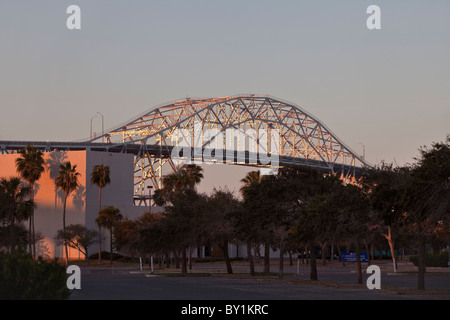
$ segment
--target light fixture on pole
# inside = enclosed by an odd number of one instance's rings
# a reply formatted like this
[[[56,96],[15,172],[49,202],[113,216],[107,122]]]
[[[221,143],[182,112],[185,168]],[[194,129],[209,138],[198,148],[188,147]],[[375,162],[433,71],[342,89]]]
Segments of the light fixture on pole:
[[[90,139],[93,139],[92,124],[93,119],[97,116],[95,115],[91,118],[90,123]]]
[[[91,118],[90,123],[90,139],[96,138],[93,135],[92,125],[93,119],[99,115],[102,119],[102,136],[104,135],[104,115],[99,112],[98,112]],[[104,137],[102,137],[102,141],[103,143],[104,141]]]
[[[102,142],[104,142],[104,136],[103,138],[104,132],[104,118],[103,114],[102,114],[99,112],[96,113],[101,116],[102,120]]]
[[[363,147],[363,160],[365,161],[366,160],[365,157],[365,145],[362,143],[358,143],[361,144]]]
[[[151,195],[151,189],[152,191],[153,186],[149,185],[151,186],[147,186],[147,187],[149,190],[149,211],[151,216],[152,211],[152,207],[151,200],[152,196]],[[154,270],[153,263],[153,255],[150,255],[149,258],[149,262],[151,269],[151,270],[152,275]]]

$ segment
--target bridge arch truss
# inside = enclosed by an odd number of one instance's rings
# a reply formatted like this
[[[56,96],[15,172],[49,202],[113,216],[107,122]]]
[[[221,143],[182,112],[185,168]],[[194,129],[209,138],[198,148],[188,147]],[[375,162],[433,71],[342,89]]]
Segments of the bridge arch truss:
[[[368,165],[363,158],[346,145],[318,119],[297,105],[266,95],[239,95],[230,97],[212,98],[188,98],[156,106],[136,117],[87,142],[93,144],[106,141],[105,147],[123,152],[133,152],[135,156],[135,197],[144,197],[148,194],[147,187],[151,185],[156,188],[160,188],[164,170],[176,171],[183,167],[171,157],[173,149],[177,144],[174,134],[181,130],[194,133],[195,127],[200,128],[201,148],[212,148],[210,139],[204,139],[203,133],[209,130],[224,132],[229,129],[245,131],[251,129],[270,137],[270,132],[276,130],[279,134],[279,138],[276,142],[280,166],[294,164],[313,166],[340,175],[344,179],[352,180],[357,176],[360,169]],[[260,163],[234,160],[235,164],[259,166],[265,166]],[[224,140],[223,149],[234,149]],[[208,160],[204,158],[198,159],[193,156],[190,160],[199,162]],[[246,150],[249,157],[253,150]],[[243,151],[235,148],[233,152]],[[230,160],[223,159],[224,164]],[[271,152],[269,146],[267,152]]]

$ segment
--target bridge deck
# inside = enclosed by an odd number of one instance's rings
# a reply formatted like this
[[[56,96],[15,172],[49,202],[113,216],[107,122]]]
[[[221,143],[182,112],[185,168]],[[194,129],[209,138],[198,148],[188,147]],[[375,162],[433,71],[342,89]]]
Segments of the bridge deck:
[[[126,144],[103,143],[81,142],[34,141],[0,141],[0,152],[4,154],[15,152],[24,148],[28,145],[32,145],[40,150],[45,152],[60,151],[71,151],[84,150],[119,153],[130,153],[136,155],[141,154],[143,145],[130,143]],[[280,156],[278,162],[280,166],[293,165],[300,165],[313,167],[324,170],[337,172],[350,173],[354,176],[360,176],[362,168],[346,164],[330,163],[318,160],[284,156]],[[172,146],[149,145],[145,145],[147,153],[152,155],[156,158],[167,158],[171,156]],[[257,154],[245,151],[245,160],[238,163],[237,151],[234,151],[234,161],[231,162],[237,165],[261,166]],[[227,159],[224,153],[223,163],[229,163],[230,159]],[[208,159],[200,159],[206,161]]]

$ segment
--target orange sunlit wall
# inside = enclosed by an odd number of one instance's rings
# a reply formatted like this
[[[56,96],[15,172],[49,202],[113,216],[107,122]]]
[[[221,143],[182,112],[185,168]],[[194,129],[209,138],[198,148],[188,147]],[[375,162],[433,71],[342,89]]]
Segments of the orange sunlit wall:
[[[70,194],[67,200],[66,211],[66,226],[73,224],[84,224],[85,216],[86,164],[86,151],[77,151],[57,152],[44,153],[44,158],[46,162],[45,170],[41,177],[35,184],[35,201],[37,205],[35,212],[35,231],[41,233],[44,237],[36,246],[37,254],[47,258],[59,257],[62,258],[66,256],[62,246],[56,244],[54,238],[58,230],[63,228],[63,209],[64,193],[56,187],[55,180],[59,173],[59,168],[60,164],[66,161],[70,161],[72,165],[76,165],[77,172],[80,172],[79,181],[79,186],[74,192]],[[0,155],[0,177],[8,177],[19,176],[16,170],[15,161],[19,156],[18,154]],[[81,258],[78,250],[69,248],[69,257],[73,259]],[[25,223],[26,228],[28,229],[28,223]]]
[[[70,194],[67,201],[66,216],[66,226],[73,224],[80,224],[91,230],[98,230],[95,220],[98,216],[99,208],[99,187],[90,183],[90,175],[95,165],[103,164],[110,167],[111,175],[111,183],[102,189],[102,207],[109,206],[116,206],[120,211],[122,216],[133,219],[148,211],[148,207],[138,207],[133,205],[134,181],[134,156],[130,154],[125,154],[89,151],[70,151],[62,152],[57,151],[43,154],[46,162],[45,171],[36,183],[35,190],[35,201],[37,205],[35,212],[35,231],[42,234],[43,238],[36,246],[38,255],[48,258],[65,258],[65,251],[63,246],[56,244],[54,238],[58,230],[63,229],[63,210],[64,192],[55,187],[55,180],[59,173],[59,165],[69,160],[72,165],[77,165],[76,169],[80,174],[78,188]],[[15,160],[20,156],[16,154],[0,155],[0,177],[7,177],[18,176],[15,166]],[[102,229],[102,250],[109,251],[109,236],[108,231]],[[76,249],[69,249],[69,259],[85,259],[84,255]],[[93,254],[98,252],[98,243],[96,242],[89,247],[89,255]],[[28,231],[28,223],[24,224]]]

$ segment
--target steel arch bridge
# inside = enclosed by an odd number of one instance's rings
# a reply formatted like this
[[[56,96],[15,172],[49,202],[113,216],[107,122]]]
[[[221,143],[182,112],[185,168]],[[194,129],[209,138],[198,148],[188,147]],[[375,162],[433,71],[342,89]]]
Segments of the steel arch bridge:
[[[266,136],[264,153],[277,153],[279,159],[277,166],[292,164],[313,166],[342,176],[343,179],[355,179],[361,168],[368,165],[363,158],[348,147],[318,119],[296,105],[268,95],[238,95],[229,97],[192,99],[188,98],[157,106],[127,122],[89,141],[91,143],[105,141],[110,146],[125,152],[135,152],[135,196],[145,196],[146,181],[150,180],[155,188],[161,188],[162,172],[163,167],[169,167],[176,172],[185,162],[180,165],[173,158],[173,148],[179,147],[179,140],[173,138],[181,131],[191,134],[188,138],[193,148],[200,148],[201,152],[194,151],[183,155],[185,159],[199,162],[218,161],[216,156],[214,160],[204,156],[206,149],[225,150],[228,156],[231,148],[232,160],[228,157],[218,160],[227,163],[267,167],[258,157],[262,150],[247,150],[252,143],[241,141],[227,141],[227,136],[223,135],[217,140],[217,135],[233,129],[243,133],[253,130],[259,139]],[[238,148],[246,149],[244,158],[239,158],[237,153],[245,151]],[[273,141],[273,131],[278,132],[277,141]],[[210,132],[216,132],[215,137],[211,137]],[[249,138],[244,135],[240,139]],[[204,138],[207,131],[209,136]]]
[[[228,163],[274,169],[288,165],[302,165],[315,167],[340,176],[344,180],[353,181],[360,175],[362,167],[371,166],[364,159],[345,144],[318,119],[297,105],[271,96],[251,94],[217,98],[187,98],[156,106],[128,121],[93,138],[80,142],[22,142],[0,141],[1,153],[15,152],[28,144],[32,144],[43,151],[64,150],[87,150],[129,153],[134,153],[135,200],[148,199],[147,187],[151,185],[157,189],[162,187],[163,168],[165,174],[176,171],[190,161],[197,163]],[[251,143],[252,137],[247,134],[250,130],[257,143]],[[277,162],[264,161],[269,155]],[[239,135],[226,135],[231,130]],[[183,141],[189,143],[180,148]],[[180,140],[180,131],[184,137]],[[226,151],[221,153],[217,150]]]

